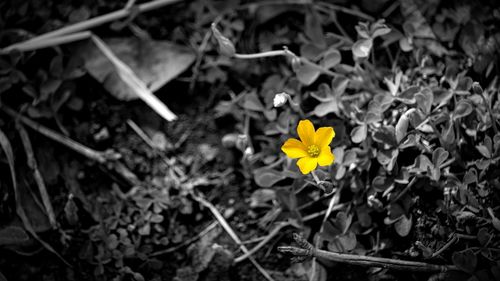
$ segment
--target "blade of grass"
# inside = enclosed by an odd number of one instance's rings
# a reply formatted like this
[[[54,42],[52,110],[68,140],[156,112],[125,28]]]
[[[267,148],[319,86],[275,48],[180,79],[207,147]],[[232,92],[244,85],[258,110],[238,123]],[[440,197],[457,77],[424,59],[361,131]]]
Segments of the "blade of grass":
[[[89,31],[84,31],[76,33],[67,35],[63,35],[55,38],[51,38],[47,40],[41,40],[25,42],[19,44],[14,48],[8,47],[0,50],[0,54],[8,54],[11,50],[15,49],[21,52],[32,51],[40,49],[47,48],[79,41],[90,38],[92,33]]]
[[[18,190],[17,183],[14,161],[14,156],[11,144],[4,132],[0,128],[0,145],[2,148],[7,159],[9,166],[13,189],[16,202],[16,212],[20,218],[26,230],[43,246],[48,250],[54,254],[69,267],[71,266],[58,252],[53,249],[51,245],[42,240],[34,230],[21,204],[21,198]]]
[[[23,144],[27,158],[27,163],[33,172],[33,174],[36,184],[37,184],[42,201],[44,207],[50,223],[53,228],[57,227],[55,216],[49,195],[46,188],[45,183],[42,176],[40,172],[35,158],[30,140],[28,134],[22,125],[18,123],[16,126],[17,128]]]
[[[40,35],[29,40],[19,43],[14,44],[2,49],[2,52],[9,52],[14,49],[22,49],[24,44],[30,44],[35,42],[48,41],[52,40],[45,40],[50,38],[53,40],[57,37],[90,29],[97,26],[113,21],[126,17],[131,13],[131,9],[126,7],[123,9],[99,16],[77,23]],[[149,11],[160,7],[182,1],[180,0],[157,0],[146,3],[137,6],[138,13]]]
[[[141,99],[167,121],[172,121],[178,118],[174,113],[169,110],[167,106],[156,97],[128,66],[117,57],[112,51],[99,37],[92,35],[91,39],[101,51],[110,61],[115,67],[118,74],[123,81],[125,83],[135,92],[140,99]]]

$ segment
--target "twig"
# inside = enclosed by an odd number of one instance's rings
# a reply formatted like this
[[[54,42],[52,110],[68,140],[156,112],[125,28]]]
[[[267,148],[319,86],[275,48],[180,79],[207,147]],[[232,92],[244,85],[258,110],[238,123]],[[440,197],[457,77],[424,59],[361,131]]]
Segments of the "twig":
[[[97,151],[83,145],[65,136],[58,133],[35,122],[28,118],[21,115],[12,109],[5,105],[1,105],[0,109],[11,117],[20,121],[25,125],[45,136],[73,150],[90,159],[102,164],[110,160],[110,155],[109,153]]]
[[[38,36],[26,41],[19,43],[14,44],[7,47],[1,50],[1,53],[7,53],[14,49],[22,49],[25,44],[30,44],[36,42],[46,41],[45,39],[52,38],[50,41],[55,40],[54,38],[60,36],[78,32],[85,30],[113,21],[117,20],[121,18],[126,17],[131,13],[131,9],[126,8],[103,15],[92,18],[85,21],[73,24]],[[138,13],[144,12],[156,9],[166,5],[175,3],[181,0],[157,0],[146,3],[137,6]]]
[[[39,133],[59,143],[86,157],[101,164],[112,164],[110,165],[104,165],[108,169],[112,169],[117,173],[130,185],[138,185],[140,182],[136,175],[131,172],[123,163],[117,161],[121,156],[112,150],[104,152],[94,150],[75,141],[67,137],[41,125],[28,118],[21,115],[5,105],[1,105],[0,110]]]
[[[219,222],[224,229],[246,255],[249,251],[245,245],[243,245],[241,241],[234,231],[227,222],[220,212],[216,208],[216,207],[205,199],[200,195],[195,195],[193,191],[191,194],[194,199],[210,210],[213,215]],[[266,270],[256,261],[254,257],[250,256],[248,258],[259,271],[266,279],[270,281],[275,281]]]
[[[378,267],[395,270],[421,272],[444,272],[452,270],[457,270],[456,266],[452,265],[438,265],[421,262],[409,261],[378,257],[364,256],[331,252],[318,249],[314,247],[302,237],[298,234],[294,234],[294,239],[300,247],[286,246],[278,247],[279,252],[288,253],[300,258],[305,259],[313,257],[324,259],[331,261],[355,265],[373,267]]]
[[[154,257],[177,251],[179,249],[188,245],[189,245],[202,237],[208,233],[219,224],[216,220],[210,224],[202,231],[193,237],[187,240],[186,240],[182,243],[173,247],[167,248],[169,249],[161,250],[157,251],[150,254],[149,253],[149,257]]]
[[[38,187],[42,202],[52,228],[56,228],[57,224],[55,216],[51,202],[42,176],[38,168],[37,163],[35,158],[30,140],[28,134],[22,125],[18,123],[16,126],[18,130],[22,142],[24,147],[27,159],[27,163],[33,172],[34,179]]]

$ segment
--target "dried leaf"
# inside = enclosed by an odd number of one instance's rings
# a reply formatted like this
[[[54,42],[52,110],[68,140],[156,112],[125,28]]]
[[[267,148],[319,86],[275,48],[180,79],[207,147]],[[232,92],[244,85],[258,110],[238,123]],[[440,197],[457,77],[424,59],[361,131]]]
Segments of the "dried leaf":
[[[9,245],[14,245],[21,244],[29,240],[29,237],[25,230],[19,227],[15,226],[7,226],[1,229],[0,230],[0,246]]]
[[[468,273],[472,274],[474,271],[477,265],[477,259],[476,255],[471,251],[473,250],[466,250],[462,252],[454,252],[452,256],[452,260],[455,265],[460,269]]]

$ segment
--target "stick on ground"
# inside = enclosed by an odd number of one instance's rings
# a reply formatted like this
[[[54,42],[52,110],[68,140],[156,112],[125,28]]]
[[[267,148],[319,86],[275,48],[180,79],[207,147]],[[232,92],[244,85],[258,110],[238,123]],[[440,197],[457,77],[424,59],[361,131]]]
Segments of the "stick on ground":
[[[385,258],[338,253],[317,249],[298,234],[294,234],[294,238],[300,247],[287,246],[277,247],[280,252],[292,254],[300,261],[310,258],[319,258],[336,262],[362,266],[374,267],[378,267],[395,270],[419,272],[444,272],[452,270],[459,270],[453,265],[439,265],[422,262],[409,261]]]

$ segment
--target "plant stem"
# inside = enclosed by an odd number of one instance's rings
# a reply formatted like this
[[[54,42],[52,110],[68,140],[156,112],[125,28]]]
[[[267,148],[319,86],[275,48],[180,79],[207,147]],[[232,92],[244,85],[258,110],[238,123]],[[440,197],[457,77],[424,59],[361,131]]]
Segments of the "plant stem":
[[[264,52],[260,53],[246,54],[241,54],[237,53],[232,56],[239,59],[253,59],[269,57],[280,56],[285,56],[291,58],[295,58],[300,60],[300,62],[313,68],[325,74],[335,77],[341,75],[331,71],[315,63],[314,63],[303,57],[299,57],[294,53],[289,50],[286,47],[282,50],[277,50]]]
[[[373,267],[378,267],[395,270],[421,272],[445,272],[451,270],[458,270],[454,265],[438,265],[421,262],[408,261],[378,257],[364,256],[331,252],[318,249],[314,247],[302,237],[298,234],[294,234],[294,239],[300,247],[286,246],[278,247],[278,251],[291,254],[298,257],[306,258],[310,258],[314,257],[336,262],[345,263],[355,265]]]

